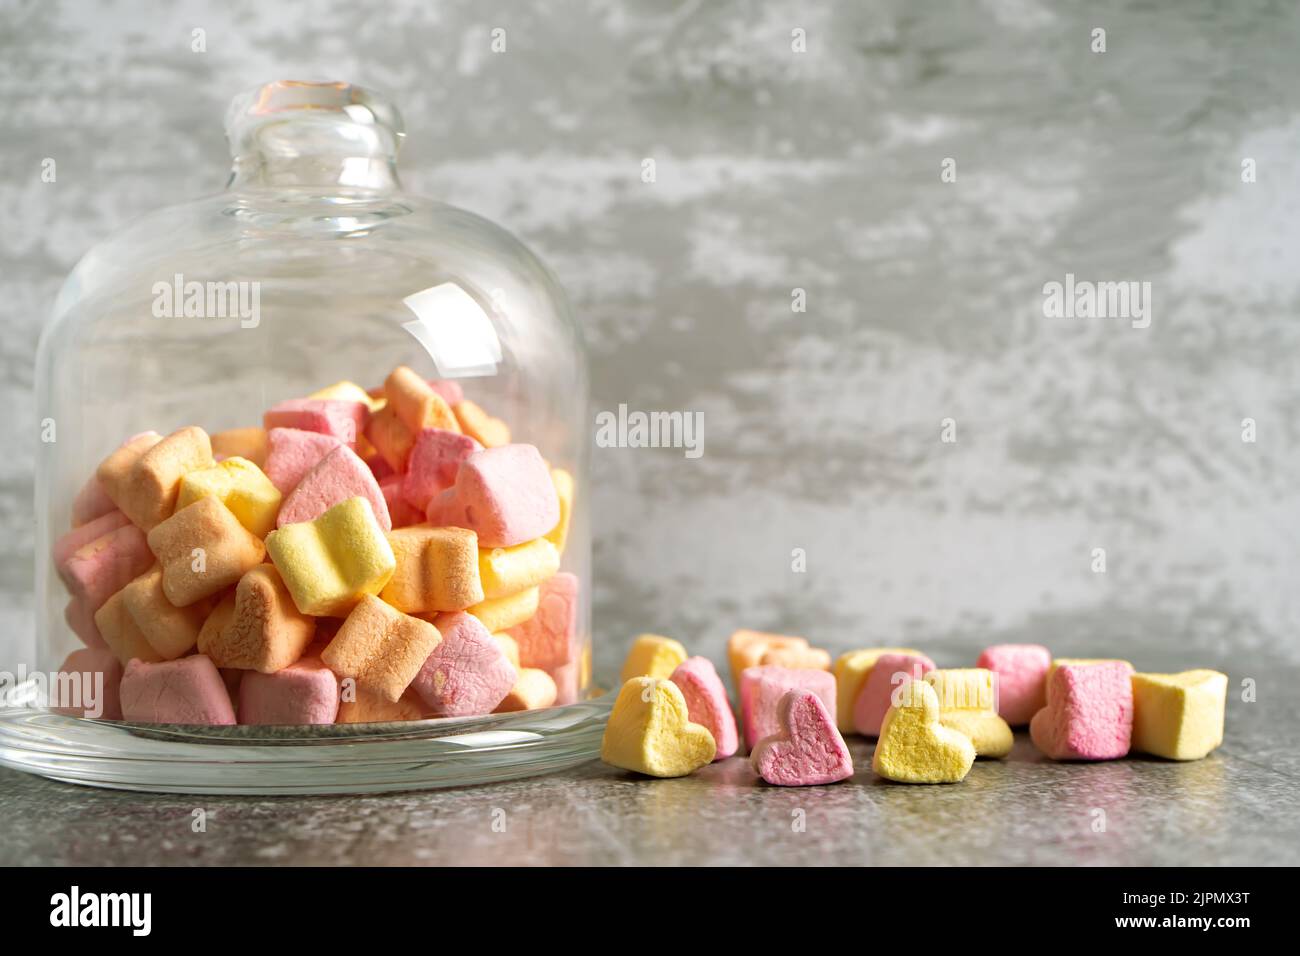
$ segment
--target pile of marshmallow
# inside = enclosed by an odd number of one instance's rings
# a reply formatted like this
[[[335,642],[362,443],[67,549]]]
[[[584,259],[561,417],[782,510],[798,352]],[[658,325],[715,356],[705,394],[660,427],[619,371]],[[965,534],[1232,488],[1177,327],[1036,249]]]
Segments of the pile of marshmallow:
[[[63,713],[151,723],[292,725],[407,720],[516,711],[573,702],[586,682],[587,658],[577,635],[578,579],[560,569],[574,496],[572,475],[550,467],[534,445],[512,443],[509,427],[467,399],[455,382],[427,380],[400,366],[373,392],[346,381],[267,409],[261,426],[208,434],[197,426],[133,436],[105,459],[72,504],[72,526],[51,548],[54,567],[70,594],[65,620],[85,645],[62,664],[62,691],[102,679],[103,700],[51,701]]]
[[[940,669],[922,652],[904,648],[859,649],[842,654],[832,666],[830,654],[797,637],[744,630],[734,633],[727,644],[730,667],[739,698],[740,728],[720,676],[707,658],[689,656],[680,642],[654,634],[636,638],[624,664],[621,687],[603,739],[602,759],[613,766],[657,777],[679,777],[739,752],[742,732],[754,771],[769,784],[788,786],[828,784],[852,778],[855,768],[843,734],[856,733],[876,740],[871,769],[885,779],[907,783],[949,783],[963,781],[977,758],[1003,758],[1013,749],[1013,727],[1028,725],[1033,744],[1051,759],[1089,761],[1121,758],[1133,750],[1172,760],[1199,760],[1223,743],[1227,675],[1204,669],[1172,674],[1139,673],[1124,660],[1054,659],[1045,646],[1004,644],[986,648],[974,668]]]

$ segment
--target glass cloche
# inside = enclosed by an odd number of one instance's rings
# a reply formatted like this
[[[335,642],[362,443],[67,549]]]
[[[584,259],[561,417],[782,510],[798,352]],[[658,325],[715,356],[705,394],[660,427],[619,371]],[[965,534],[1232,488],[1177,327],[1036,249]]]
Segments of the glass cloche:
[[[404,127],[393,105],[347,83],[269,83],[234,99],[225,122],[234,165],[225,192],[149,214],[89,251],[66,280],[40,342],[36,380],[42,444],[38,455],[36,633],[28,673],[0,716],[0,750],[6,763],[63,779],[112,786],[203,792],[367,791],[502,779],[577,762],[598,749],[602,704],[591,695],[586,366],[581,339],[554,275],[510,233],[477,215],[403,192],[395,165]]]

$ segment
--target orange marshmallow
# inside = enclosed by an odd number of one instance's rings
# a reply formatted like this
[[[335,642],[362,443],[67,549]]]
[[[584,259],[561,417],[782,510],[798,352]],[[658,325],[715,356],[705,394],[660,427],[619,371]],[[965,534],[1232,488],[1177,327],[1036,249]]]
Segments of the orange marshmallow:
[[[452,612],[466,609],[485,600],[478,560],[477,536],[471,531],[455,527],[436,528],[426,524],[392,530],[386,535],[396,560],[396,569],[380,595],[383,600],[404,613]]]
[[[761,666],[777,666],[789,669],[802,669],[831,670],[831,655],[823,649],[811,647],[783,646],[769,646],[764,652],[760,661]]]
[[[453,432],[461,431],[456,417],[447,403],[427,382],[408,367],[398,366],[387,378],[384,385],[388,408],[392,408],[402,423],[414,434],[425,428],[435,428]]]
[[[97,473],[106,493],[137,526],[148,532],[173,514],[181,478],[190,471],[214,465],[210,437],[200,428],[189,425],[150,445],[151,438],[143,435],[114,452],[101,464]]]
[[[321,655],[323,662],[341,679],[350,677],[355,679],[358,692],[369,691],[392,703],[397,703],[416,676],[427,658],[441,642],[441,635],[432,623],[404,614],[372,595],[366,594],[348,616],[343,625]]]
[[[182,607],[214,594],[238,581],[245,572],[263,561],[266,551],[262,540],[243,527],[233,513],[216,497],[204,497],[187,506],[149,531],[148,544],[162,566],[164,592],[172,604]]]
[[[121,593],[126,609],[149,644],[162,660],[171,660],[181,657],[194,648],[209,609],[202,601],[186,607],[176,607],[167,598],[163,590],[161,566],[156,567],[127,584]]]
[[[733,682],[737,688],[740,683],[740,674],[747,668],[761,665],[765,654],[770,650],[808,648],[808,641],[801,637],[775,634],[742,629],[733,633],[729,639],[727,651]]]
[[[354,699],[348,699],[348,693],[344,692],[335,723],[359,723],[403,721],[419,720],[423,718],[424,704],[413,691],[407,691],[395,702],[391,702],[378,695],[356,687],[351,694]]]
[[[94,614],[95,625],[111,651],[124,664],[135,658],[151,663],[161,662],[163,658],[152,646],[127,609],[121,590],[108,599]]]
[[[254,566],[241,577],[233,595],[226,597],[209,616],[197,638],[199,652],[208,656],[217,667],[253,670],[267,674],[279,671],[299,660],[313,640],[316,628],[316,619],[298,610],[277,569],[270,563]]]
[[[213,456],[220,459],[239,457],[252,461],[260,469],[264,469],[268,450],[268,438],[265,428],[255,426],[227,430],[213,434],[210,439]]]
[[[411,429],[399,418],[394,408],[390,405],[386,405],[371,415],[364,433],[366,438],[389,466],[398,472],[404,471],[413,448],[418,432]]]
[[[511,444],[511,433],[507,424],[500,419],[493,417],[475,403],[467,399],[463,399],[451,409],[460,427],[456,429],[472,437],[488,448]]]
[[[552,706],[555,702],[557,695],[557,687],[555,681],[546,671],[538,669],[521,669],[518,674],[515,684],[509,693],[495,709],[493,713],[501,713],[535,709]]]

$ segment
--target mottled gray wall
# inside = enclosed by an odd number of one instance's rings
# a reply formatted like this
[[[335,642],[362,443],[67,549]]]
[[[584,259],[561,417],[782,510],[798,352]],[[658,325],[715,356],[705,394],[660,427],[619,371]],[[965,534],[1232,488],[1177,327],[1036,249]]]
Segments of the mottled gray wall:
[[[1300,14],[1292,4],[1190,2],[1055,4],[1026,0],[951,3],[884,2],[298,3],[0,3],[0,364],[4,369],[0,477],[0,638],[31,629],[32,362],[37,334],[62,277],[88,246],[139,213],[221,187],[228,165],[220,118],[232,93],[271,78],[343,78],[388,91],[407,117],[404,177],[409,189],[468,207],[510,226],[550,262],[567,286],[590,341],[595,407],[703,411],[706,453],[696,461],[669,450],[596,450],[594,460],[598,660],[608,668],[636,630],[662,630],[712,653],[737,624],[797,632],[836,647],[884,641],[920,644],[955,662],[994,640],[1034,638],[1063,651],[1127,652],[1139,665],[1236,664],[1238,651],[1296,662],[1300,375],[1295,372],[1300,265],[1294,241],[1300,204]],[[1069,272],[1087,280],[1150,280],[1153,322],[1044,318],[1041,287]],[[1090,52],[1091,28],[1107,29],[1107,52]],[[57,159],[57,183],[41,183],[42,158]],[[1095,547],[1107,548],[1107,573],[1089,570]],[[1258,442],[1240,440],[1244,417],[1258,421]],[[506,30],[507,52],[490,52],[492,28]],[[1258,182],[1242,183],[1242,159],[1256,160]],[[793,548],[806,550],[807,573],[791,572]],[[957,442],[940,441],[942,419],[955,419]],[[791,311],[794,288],[806,289],[807,312]],[[940,182],[941,163],[956,160],[956,182]],[[191,52],[193,29],[206,31],[206,53]],[[643,159],[655,159],[656,182],[642,182]],[[805,30],[807,52],[792,51],[793,30]]]

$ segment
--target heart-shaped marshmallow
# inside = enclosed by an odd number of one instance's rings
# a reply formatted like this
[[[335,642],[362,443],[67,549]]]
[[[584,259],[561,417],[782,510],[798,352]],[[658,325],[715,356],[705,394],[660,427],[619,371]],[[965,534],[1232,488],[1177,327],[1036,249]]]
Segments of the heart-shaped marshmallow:
[[[873,771],[886,779],[908,783],[937,783],[958,782],[966,776],[975,759],[975,748],[968,736],[941,725],[938,695],[928,682],[907,679],[894,692],[895,702],[884,718],[872,762]]]
[[[849,779],[854,771],[851,755],[826,706],[814,692],[792,689],[779,702],[778,717],[781,727],[780,731],[759,741],[751,755],[751,764],[761,778],[771,784],[781,786],[822,785]]]
[[[636,677],[624,683],[610,715],[602,743],[601,759],[610,765],[656,777],[677,777],[685,775],[712,762],[716,751],[714,739],[706,728],[690,721],[686,702],[679,688],[670,681],[646,677]]]
[[[738,727],[725,688],[711,661],[705,657],[689,657],[675,668],[670,679],[680,689],[687,704],[689,718],[709,730],[716,744],[715,761],[727,758],[735,754],[739,746]]]
[[[935,668],[933,661],[921,653],[900,652],[882,654],[875,661],[862,685],[854,702],[853,715],[854,729],[860,734],[879,737],[883,721],[894,700],[894,693],[905,679],[921,680],[924,675]]]

